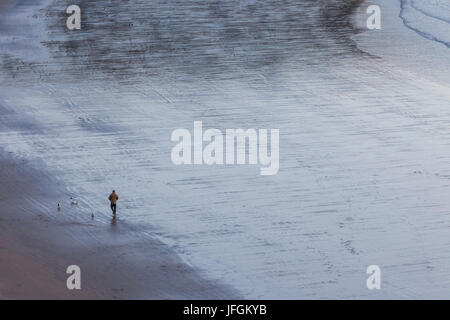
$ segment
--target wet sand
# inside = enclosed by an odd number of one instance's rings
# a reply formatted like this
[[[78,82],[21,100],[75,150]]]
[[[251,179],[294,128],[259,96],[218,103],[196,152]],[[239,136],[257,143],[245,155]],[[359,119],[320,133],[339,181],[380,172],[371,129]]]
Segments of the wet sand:
[[[0,203],[2,210],[0,225],[0,261],[6,261],[0,265],[0,297],[8,299],[152,299],[207,299],[240,298],[240,293],[215,281],[206,279],[200,271],[188,265],[177,256],[170,247],[155,239],[135,225],[120,218],[120,201],[118,221],[89,220],[90,213],[83,207],[74,209],[67,205],[69,193],[67,186],[57,181],[58,173],[39,162],[30,163],[19,158],[0,153],[1,170],[0,175]],[[88,55],[70,55],[63,57],[72,63],[60,63],[65,67],[74,65],[77,69],[84,65],[89,68],[96,65],[105,74],[109,74],[108,67],[122,64],[120,58],[133,56],[126,48],[110,59],[103,64],[94,59],[99,57],[88,49],[84,40],[79,43],[78,52],[88,50]],[[29,132],[42,130],[34,119],[29,119],[0,104],[3,116],[0,120],[0,128]],[[203,71],[211,77],[225,73],[230,66],[241,69],[240,57],[231,57],[230,63],[204,64],[204,54],[199,54],[197,58],[180,69],[190,75],[200,65]],[[292,43],[286,40],[285,46],[273,47],[274,52],[255,58],[249,69],[258,69],[289,57],[284,52]],[[70,265],[80,265],[82,273],[82,291],[69,291],[66,287],[66,268]],[[350,28],[345,17],[351,13],[351,6],[345,6],[337,21],[327,16],[327,28],[338,25],[336,32]],[[231,26],[225,35],[218,30],[226,45],[225,51],[235,46],[235,37],[245,44],[246,35],[234,34]],[[172,59],[178,63],[180,58],[177,54],[169,55],[172,49],[163,47],[159,56],[166,65],[171,65]],[[11,72],[16,72],[28,80],[39,81],[30,74],[17,69],[17,60],[11,59]],[[203,42],[186,40],[183,45],[191,50],[205,51]],[[123,70],[113,70],[114,77],[125,75],[128,79],[136,70],[128,66]],[[53,41],[49,46],[50,50],[56,47],[56,52],[65,51],[66,42]],[[309,41],[309,36],[288,27],[288,31]],[[59,214],[56,210],[56,203],[64,199],[63,209]],[[255,48],[266,45],[263,40],[254,40]],[[338,4],[331,2],[328,9],[341,8]],[[78,56],[87,57],[88,61],[78,61]],[[263,38],[264,34],[254,34],[255,39]],[[322,43],[312,43],[313,47],[321,47]],[[161,59],[147,59],[150,64]],[[106,200],[104,213],[109,209]],[[183,24],[179,33],[186,29]],[[277,3],[270,7],[275,10]],[[95,14],[97,7],[92,5]],[[302,18],[301,11],[296,14]],[[126,31],[123,38],[128,39]],[[169,43],[176,43],[177,38]],[[96,37],[91,41],[98,42]]]
[[[15,4],[19,2],[21,0],[1,0],[0,3],[0,11],[4,11],[10,8]]]
[[[23,164],[20,157],[11,160],[22,169],[34,167],[28,176],[37,179],[36,194],[44,185],[46,193],[16,213],[23,221],[4,223],[24,247],[12,252],[24,252],[43,265],[41,269],[58,278],[54,283],[64,283],[66,265],[79,263],[84,273],[83,285],[92,295],[114,297],[178,297],[193,287],[222,287],[215,282],[200,279],[199,274],[226,282],[249,298],[440,298],[448,296],[449,228],[448,140],[450,117],[445,85],[430,83],[381,59],[367,57],[374,52],[348,39],[355,31],[340,12],[353,12],[340,0],[288,2],[282,8],[276,0],[244,2],[217,2],[205,12],[196,1],[151,1],[137,0],[110,7],[100,0],[86,8],[86,26],[81,33],[66,33],[62,3],[39,12],[31,25],[16,26],[24,20],[20,14],[0,23],[11,27],[3,38],[0,102],[5,101],[0,128],[1,147],[31,161]],[[253,167],[175,167],[170,161],[170,133],[177,128],[190,128],[193,121],[203,119],[209,128],[279,128],[283,132],[281,153],[282,163],[278,176],[263,180]],[[383,30],[398,30],[389,37],[373,32],[372,36],[392,43],[392,54],[398,55],[398,35],[411,37],[402,27],[392,29],[388,22],[398,20],[398,1],[383,7]],[[383,269],[383,291],[366,289],[366,267],[375,264]],[[121,196],[118,222],[112,225],[106,197],[113,186]],[[178,258],[165,260],[173,251],[202,272],[190,272]],[[76,208],[69,207],[67,188],[85,202]],[[407,62],[424,67],[406,44]],[[56,200],[64,199],[63,214],[56,213]],[[150,283],[161,274],[166,274],[165,283]],[[94,222],[90,221],[89,207],[98,211]],[[153,37],[151,50],[145,50],[149,36]],[[185,283],[186,274],[193,274],[194,282]],[[22,194],[23,190],[17,186],[13,194]],[[41,158],[46,164],[34,162],[34,158]],[[104,19],[104,7],[111,19]],[[57,185],[55,193],[47,187]],[[417,44],[415,33],[410,43]],[[53,290],[50,284],[41,290]],[[426,52],[419,58],[428,59]]]
[[[136,235],[132,228],[121,222],[120,217],[109,225],[102,224],[94,219],[86,223],[75,222],[68,207],[63,207],[56,217],[50,218],[48,208],[53,206],[56,212],[56,202],[62,198],[61,191],[64,187],[42,172],[27,168],[27,163],[0,153],[0,204],[1,208],[0,233],[0,297],[4,299],[169,299],[177,298],[186,299],[217,299],[238,297],[237,293],[217,283],[204,279],[192,268],[181,261],[168,247],[156,240]],[[79,265],[82,273],[82,290],[69,291],[66,287],[66,268],[70,265]]]
[[[73,208],[70,204],[67,187],[54,178],[58,176],[38,160],[26,160],[0,150],[0,299],[208,299],[219,299],[240,297],[237,292],[212,280],[205,279],[197,270],[183,262],[168,246],[153,238],[151,234],[138,232],[135,225],[129,224],[120,218],[120,204],[117,221],[105,217],[109,211],[106,193],[104,213],[91,219],[90,211],[81,205]],[[34,120],[27,118],[0,100],[0,130],[12,130],[32,132],[39,129]],[[68,290],[66,286],[67,275],[66,270],[69,265],[80,265],[82,276],[82,290]],[[27,1],[1,0],[0,10],[15,10],[15,4],[27,4]],[[61,212],[57,211],[57,202],[64,203]]]

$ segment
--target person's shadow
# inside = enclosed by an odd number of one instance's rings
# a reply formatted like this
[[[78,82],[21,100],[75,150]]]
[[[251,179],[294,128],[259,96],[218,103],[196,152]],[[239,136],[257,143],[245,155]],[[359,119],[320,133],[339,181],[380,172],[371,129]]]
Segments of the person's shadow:
[[[111,220],[111,227],[115,227],[116,225],[116,216],[113,216]]]

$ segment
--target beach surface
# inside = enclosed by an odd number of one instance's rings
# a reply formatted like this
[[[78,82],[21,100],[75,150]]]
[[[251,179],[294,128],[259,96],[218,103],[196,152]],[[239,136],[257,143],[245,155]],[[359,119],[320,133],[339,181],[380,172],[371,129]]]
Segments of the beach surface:
[[[121,219],[119,202],[119,216],[113,220],[109,210],[108,194],[104,194],[103,212],[99,213],[99,209],[92,210],[83,204],[72,205],[69,199],[71,193],[65,184],[59,180],[40,158],[25,158],[3,149],[11,140],[2,136],[0,153],[0,299],[220,299],[241,297],[236,290],[200,274],[199,270],[183,261],[171,248],[152,236],[148,227],[144,230]],[[32,134],[42,129],[35,120],[20,113],[13,107],[8,106],[4,100],[0,99],[0,132]],[[24,11],[28,15],[31,2],[36,6],[35,11],[40,8],[38,2],[12,1],[0,2],[0,15]],[[68,278],[67,267],[77,265],[81,270],[81,290],[68,290],[66,283]],[[10,25],[2,24],[2,36],[15,29]],[[62,203],[62,211],[57,210],[57,203]],[[45,2],[40,1],[41,6],[45,7]]]
[[[374,299],[448,298],[450,253],[449,149],[450,121],[448,67],[447,25],[442,14],[449,8],[445,1],[319,1],[256,1],[132,0],[115,5],[109,0],[82,1],[83,27],[78,31],[67,31],[65,10],[71,1],[18,1],[0,21],[0,147],[2,151],[1,220],[1,264],[1,297],[120,298],[163,298]],[[205,129],[280,129],[280,169],[277,175],[262,177],[259,166],[175,166],[171,160],[171,132],[182,127],[192,131],[194,121],[202,121]],[[65,290],[67,265],[81,266],[83,291],[73,292]],[[382,30],[366,30],[367,5],[381,5]],[[382,269],[382,290],[368,290],[366,269],[373,264]],[[112,222],[107,197],[113,188],[120,196],[117,221]],[[80,204],[71,207],[69,197],[76,196]],[[64,204],[61,213],[56,210],[57,202]],[[39,277],[31,279],[32,270],[38,270]]]
[[[192,267],[187,265],[169,248],[159,241],[150,237],[144,240],[142,236],[135,236],[139,232],[117,218],[111,220],[109,225],[100,223],[93,218],[75,221],[69,215],[77,213],[76,207],[64,206],[61,211],[56,211],[56,205],[65,195],[61,193],[64,188],[60,183],[45,175],[44,170],[37,171],[28,168],[27,161],[14,158],[1,152],[0,157],[0,200],[1,204],[0,233],[0,298],[5,299],[219,299],[239,297],[237,293],[215,281],[205,279]],[[81,268],[82,290],[67,290],[66,281],[70,274],[66,274],[67,266],[77,265]],[[58,212],[55,216],[49,217],[49,211]]]

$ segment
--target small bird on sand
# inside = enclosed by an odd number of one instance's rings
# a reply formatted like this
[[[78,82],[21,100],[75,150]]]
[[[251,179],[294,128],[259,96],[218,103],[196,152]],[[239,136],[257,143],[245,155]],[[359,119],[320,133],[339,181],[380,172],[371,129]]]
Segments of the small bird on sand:
[[[78,204],[78,200],[76,198],[72,197],[70,197],[71,203],[73,205],[77,205]]]
[[[60,211],[61,211],[62,207],[60,203],[58,202],[57,206],[57,210]]]
[[[92,209],[91,212],[91,219],[94,219],[94,213]]]

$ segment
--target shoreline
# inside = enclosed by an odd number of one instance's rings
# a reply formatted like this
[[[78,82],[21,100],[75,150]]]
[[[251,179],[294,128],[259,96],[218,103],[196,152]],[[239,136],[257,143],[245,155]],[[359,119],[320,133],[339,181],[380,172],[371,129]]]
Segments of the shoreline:
[[[382,0],[364,0],[356,9],[351,18],[351,21],[355,28],[361,31],[351,37],[358,49],[377,59],[390,69],[395,70],[411,77],[420,78],[428,83],[448,83],[450,77],[445,73],[441,72],[435,65],[444,65],[447,60],[447,55],[448,49],[444,44],[422,37],[414,31],[406,27],[401,16],[401,2],[397,0],[396,1]],[[367,30],[365,27],[367,16],[365,9],[372,4],[380,6],[382,14],[381,17],[382,25],[381,30]],[[417,53],[413,56],[409,55],[413,51]],[[420,57],[419,63],[416,57]]]
[[[59,189],[63,187],[49,177],[39,172],[0,152],[1,171],[0,202],[2,213],[0,220],[0,260],[9,262],[0,264],[0,299],[7,299],[189,299],[226,299],[239,296],[233,290],[214,281],[202,278],[195,269],[183,263],[179,257],[168,247],[157,240],[140,236],[125,224],[121,224],[119,216],[116,222],[108,226],[95,220],[85,223],[77,221],[65,207],[57,216],[50,215],[47,209],[61,197]],[[82,273],[82,289],[70,291],[66,287],[67,274],[65,269],[70,265],[79,265]]]

